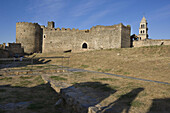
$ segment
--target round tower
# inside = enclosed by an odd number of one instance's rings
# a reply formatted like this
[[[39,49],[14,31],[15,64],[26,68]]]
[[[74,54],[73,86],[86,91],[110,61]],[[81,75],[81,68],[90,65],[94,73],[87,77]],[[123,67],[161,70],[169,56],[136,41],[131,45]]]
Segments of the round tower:
[[[24,48],[24,52],[26,53],[30,53],[41,52],[42,50],[42,39],[43,31],[39,24],[35,23],[22,22],[18,22],[17,24],[16,22],[16,43],[21,43],[21,44]]]

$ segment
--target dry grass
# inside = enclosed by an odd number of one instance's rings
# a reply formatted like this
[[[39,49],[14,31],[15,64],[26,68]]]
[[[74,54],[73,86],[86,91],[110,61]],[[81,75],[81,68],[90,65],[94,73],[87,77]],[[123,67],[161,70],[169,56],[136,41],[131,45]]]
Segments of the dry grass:
[[[116,92],[112,94],[108,97],[103,100],[99,103],[107,108],[118,108],[122,109],[119,111],[123,112],[128,109],[129,109],[129,113],[145,113],[149,111],[153,111],[155,110],[158,112],[163,112],[162,107],[170,106],[170,102],[163,101],[170,98],[170,86],[161,84],[155,83],[146,82],[120,78],[113,76],[101,74],[92,73],[84,72],[75,72],[73,73],[59,73],[56,81],[62,81],[72,85],[79,83],[89,82],[93,83],[98,82],[104,84],[108,84],[106,88],[100,88],[98,89],[102,89],[102,91],[114,90]],[[28,108],[24,109],[16,109],[15,112],[20,112],[24,113],[37,112],[45,113],[50,111],[50,113],[58,111],[57,110],[54,106],[54,105],[58,98],[56,93],[51,89],[49,85],[45,85],[42,80],[40,76],[36,76],[26,75],[25,76],[21,76],[7,77],[1,76],[0,79],[0,86],[9,84],[11,85],[7,87],[0,87],[0,104],[5,104],[11,102],[31,101],[33,102]],[[152,105],[154,99],[161,99],[160,104],[157,105],[162,109],[157,109],[157,107],[153,106]],[[86,87],[98,88],[99,86],[92,86],[90,85]],[[59,78],[65,78],[63,79],[58,79]]]
[[[66,56],[70,56],[70,67],[79,68],[96,71],[105,72],[129,76],[140,78],[165,82],[170,82],[170,75],[169,77],[170,69],[170,46],[152,46],[150,47],[133,48],[113,49],[92,51],[90,51],[79,53],[67,53],[63,54],[63,53],[42,54],[38,54],[37,57],[42,56],[59,56],[61,55]],[[58,59],[51,59],[52,61],[48,63],[55,64],[61,64],[61,58],[59,63]],[[65,61],[64,65],[67,65],[67,62]]]
[[[0,85],[8,85],[11,84],[9,85],[16,87],[14,86],[25,87],[35,87],[35,86],[43,84],[44,82],[41,78],[41,76],[36,76],[26,75],[24,76],[16,76],[12,77],[2,76],[0,78]]]

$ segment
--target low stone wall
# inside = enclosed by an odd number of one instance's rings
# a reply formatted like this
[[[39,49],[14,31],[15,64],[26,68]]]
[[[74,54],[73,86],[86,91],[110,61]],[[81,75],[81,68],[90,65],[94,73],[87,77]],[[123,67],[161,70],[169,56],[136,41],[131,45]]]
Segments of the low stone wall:
[[[49,83],[51,86],[56,92],[60,94],[61,98],[57,103],[63,104],[68,110],[73,111],[76,113],[99,113],[104,106],[101,105],[100,102],[111,95],[112,94],[116,92],[116,90],[109,91],[105,91],[101,89],[104,88],[105,88],[105,84],[101,84],[100,82],[89,82],[77,83],[73,85],[74,84],[68,84],[64,82],[58,81],[51,79],[50,78],[51,75],[55,76],[59,76],[56,74],[43,74],[42,76],[41,74],[43,81],[44,79],[45,83]],[[91,86],[99,86],[95,88],[90,87]],[[58,102],[61,100],[63,102]],[[68,75],[71,76],[71,74]],[[101,86],[102,88],[100,89]]]
[[[0,50],[0,58],[8,58],[9,56],[9,52],[7,50],[1,49]]]
[[[7,47],[5,43],[2,44],[0,44],[0,58],[4,58],[13,57],[17,55],[19,57],[20,56],[24,56],[24,48],[21,47],[21,43],[8,43]]]
[[[170,40],[142,40],[140,41],[133,41],[133,47],[137,47],[150,46],[155,46],[158,45],[156,46],[163,45],[170,45]]]

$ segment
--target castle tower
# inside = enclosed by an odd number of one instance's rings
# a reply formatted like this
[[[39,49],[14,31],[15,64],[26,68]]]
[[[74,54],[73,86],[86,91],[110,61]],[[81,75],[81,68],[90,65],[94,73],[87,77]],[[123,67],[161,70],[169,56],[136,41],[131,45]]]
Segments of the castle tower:
[[[48,22],[48,28],[54,28],[55,27],[54,23],[55,24],[52,20],[51,22]]]
[[[17,24],[16,22],[16,43],[21,43],[21,46],[24,47],[24,52],[26,53],[30,53],[41,52],[42,50],[42,39],[43,31],[39,24],[35,23],[22,22],[18,22]]]
[[[139,35],[137,36],[139,36],[139,40],[143,40],[148,39],[148,29],[147,24],[148,24],[146,19],[147,18],[143,17],[140,23],[139,31]]]

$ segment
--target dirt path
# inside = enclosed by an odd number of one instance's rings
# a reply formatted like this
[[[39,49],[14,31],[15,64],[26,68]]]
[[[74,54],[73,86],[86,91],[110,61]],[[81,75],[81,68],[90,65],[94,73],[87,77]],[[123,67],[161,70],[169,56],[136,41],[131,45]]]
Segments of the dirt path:
[[[121,75],[119,75],[108,73],[100,72],[87,70],[74,68],[69,68],[68,71],[73,72],[86,72],[97,73],[109,75],[118,77],[131,79],[143,81],[149,82],[153,82],[162,84],[166,84],[170,85],[170,83],[166,82],[156,81],[152,80],[144,79],[133,77]]]

